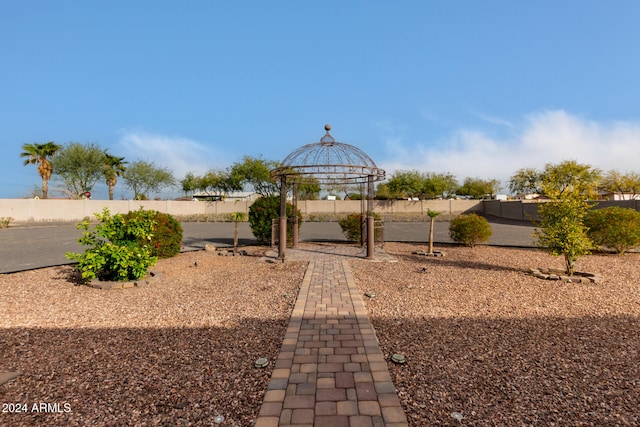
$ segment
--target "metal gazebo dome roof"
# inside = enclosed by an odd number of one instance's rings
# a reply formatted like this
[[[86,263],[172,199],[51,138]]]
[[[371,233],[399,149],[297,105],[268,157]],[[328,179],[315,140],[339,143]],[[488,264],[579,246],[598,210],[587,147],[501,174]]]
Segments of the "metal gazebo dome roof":
[[[314,179],[321,184],[344,184],[367,183],[370,177],[375,181],[379,181],[385,179],[385,171],[377,167],[372,159],[365,153],[357,147],[336,141],[329,133],[331,126],[325,125],[326,134],[318,142],[305,145],[291,152],[272,173],[273,176],[293,176]]]

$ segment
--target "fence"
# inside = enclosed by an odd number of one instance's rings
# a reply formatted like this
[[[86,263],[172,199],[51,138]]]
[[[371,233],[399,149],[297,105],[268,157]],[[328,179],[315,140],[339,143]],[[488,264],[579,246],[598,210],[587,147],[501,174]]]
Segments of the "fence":
[[[524,220],[529,221],[538,219],[537,212],[537,208],[540,202],[526,201],[503,201],[491,200],[482,202],[482,211],[484,214],[506,219],[519,220]],[[622,201],[600,201],[596,202],[596,208],[602,208],[610,206],[616,206],[634,209],[640,211],[640,200],[626,200]]]

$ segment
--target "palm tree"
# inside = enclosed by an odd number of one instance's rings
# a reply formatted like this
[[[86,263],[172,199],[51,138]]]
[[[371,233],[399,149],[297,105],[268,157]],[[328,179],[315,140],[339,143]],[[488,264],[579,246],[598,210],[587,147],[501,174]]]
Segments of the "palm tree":
[[[27,157],[24,161],[24,165],[33,164],[38,164],[38,172],[42,179],[42,195],[45,200],[48,196],[48,182],[50,179],[53,172],[53,167],[50,160],[58,150],[63,147],[51,141],[44,144],[32,143],[34,144],[25,144],[22,146],[23,152],[20,153],[20,157]]]
[[[104,160],[103,171],[109,191],[109,200],[113,200],[114,188],[117,182],[117,177],[122,176],[126,169],[125,164],[129,162],[124,161],[124,157],[120,157],[114,156],[110,154],[105,151],[104,156]]]

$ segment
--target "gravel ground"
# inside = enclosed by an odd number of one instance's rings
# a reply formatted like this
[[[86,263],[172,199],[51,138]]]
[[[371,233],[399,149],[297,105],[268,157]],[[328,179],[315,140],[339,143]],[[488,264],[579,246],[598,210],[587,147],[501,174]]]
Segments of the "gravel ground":
[[[253,362],[260,357],[276,359],[305,269],[306,263],[269,264],[256,257],[221,257],[212,252],[191,252],[161,262],[153,269],[160,273],[153,282],[131,289],[105,291],[77,285],[77,277],[72,267],[55,267],[0,276],[0,371],[23,371],[22,377],[0,386],[0,401],[3,405],[0,422],[4,426],[29,426],[214,425],[214,417],[225,416],[224,426],[252,426],[270,377],[272,364],[264,370],[253,368]],[[28,413],[14,413],[26,405]]]
[[[592,255],[580,258],[578,271],[602,274],[605,282],[597,284],[570,283],[538,279],[526,274],[531,267],[563,268],[563,260],[533,249],[445,247],[446,257],[430,258],[410,254],[417,249],[427,249],[415,245],[386,243],[385,250],[399,259],[397,263],[373,264],[363,260],[351,262],[354,276],[361,291],[376,294],[375,299],[364,298],[384,354],[403,353],[408,360],[405,366],[388,364],[411,426],[640,426],[640,254],[617,255]]]
[[[409,360],[405,366],[388,365],[412,426],[632,426],[640,424],[640,253],[624,256],[596,255],[580,258],[579,270],[603,275],[604,283],[589,284],[546,281],[526,275],[530,267],[562,268],[562,260],[534,250],[490,247],[446,247],[444,258],[425,258],[410,253],[424,247],[408,244],[386,243],[385,250],[400,260],[396,263],[351,260],[355,279],[362,292],[376,293],[375,299],[364,298],[385,355],[400,352]],[[210,252],[191,252],[161,262],[154,269],[160,273],[153,282],[132,289],[104,291],[76,285],[78,280],[71,267],[56,267],[0,276],[0,371],[20,370],[24,375],[0,387],[0,404],[27,404],[28,413],[0,413],[0,425],[27,426],[212,425],[215,416],[224,415],[224,426],[250,426],[256,415],[272,370],[251,367],[257,357],[276,358],[305,268],[305,262],[266,263],[258,257],[220,257]],[[463,416],[459,422],[451,414]]]

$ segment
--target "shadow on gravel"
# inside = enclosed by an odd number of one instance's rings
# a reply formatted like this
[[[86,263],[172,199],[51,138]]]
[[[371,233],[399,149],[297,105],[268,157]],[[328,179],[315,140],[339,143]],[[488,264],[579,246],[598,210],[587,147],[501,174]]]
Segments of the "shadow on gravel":
[[[206,244],[212,244],[216,246],[225,247],[233,247],[234,242],[233,238],[221,238],[214,237],[210,238],[185,238],[182,243],[183,247],[187,248],[204,249]],[[238,246],[250,246],[257,245],[256,239],[238,238]]]
[[[398,254],[394,253],[393,256],[397,259],[414,263],[418,267],[424,267],[428,269],[429,265],[446,266],[468,269],[477,269],[489,271],[525,272],[528,272],[528,270],[512,267],[507,265],[498,265],[474,261],[472,260],[452,260],[447,258],[446,255],[442,257],[430,257],[421,255],[409,254]],[[444,248],[440,247],[435,250],[442,250]],[[419,250],[425,250],[422,246]],[[444,251],[446,254],[446,247]]]
[[[347,258],[366,258],[366,246],[362,246],[346,241],[324,240],[325,241],[315,239],[311,241],[300,242],[302,245],[295,250],[312,254],[338,254],[342,257]],[[304,245],[304,243],[309,243],[309,245]]]
[[[80,286],[86,284],[80,272],[75,268],[67,268],[58,270],[59,275],[54,277],[55,279],[68,281],[70,283],[76,286]]]
[[[609,425],[640,426],[640,319],[635,317],[609,317],[500,319],[438,318],[411,319],[403,318],[389,319],[371,318],[385,356],[398,352],[407,356],[407,365],[399,366],[389,363],[391,373],[412,426],[435,425],[453,426],[534,425]],[[452,412],[460,412],[464,417],[462,424],[451,417]]]
[[[0,418],[2,425],[20,426],[149,425],[214,425],[214,416],[223,415],[226,420],[223,425],[249,426],[257,415],[272,371],[273,363],[264,369],[253,368],[256,358],[267,357],[274,362],[279,350],[288,319],[261,320],[241,317],[232,327],[144,329],[140,328],[96,329],[70,329],[16,328],[4,329],[0,335],[0,369],[23,372],[18,378],[0,386],[0,401],[6,403],[28,403],[29,413],[1,413]],[[31,411],[32,403],[60,403],[60,413],[39,413]],[[64,412],[64,403],[68,403],[71,412]],[[263,334],[259,331],[274,331],[282,332]]]
[[[490,223],[510,225],[529,227],[534,228],[536,227],[533,221],[529,220],[519,220],[504,218],[482,213],[478,213],[487,219]]]

